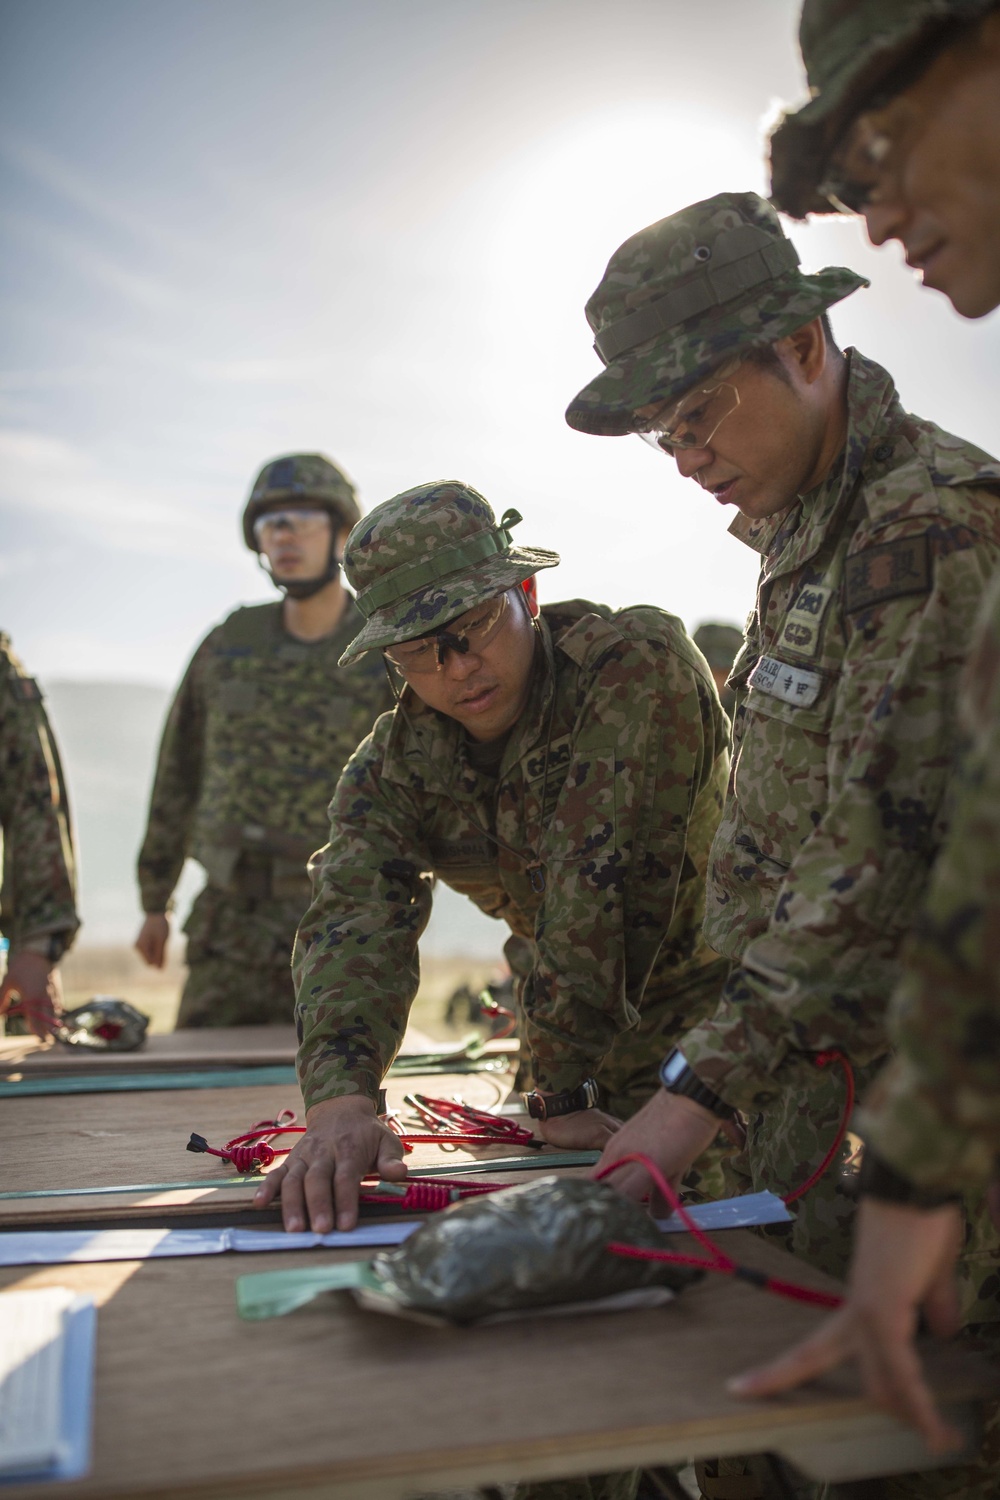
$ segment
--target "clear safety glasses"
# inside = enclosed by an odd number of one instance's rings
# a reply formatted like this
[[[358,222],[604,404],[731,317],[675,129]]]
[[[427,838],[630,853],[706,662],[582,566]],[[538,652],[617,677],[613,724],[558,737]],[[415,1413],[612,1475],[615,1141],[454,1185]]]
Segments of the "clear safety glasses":
[[[724,377],[735,373],[742,361],[735,358],[719,368],[709,383],[687,392],[677,401],[663,403],[658,409],[635,418],[634,430],[651,446],[669,456],[679,449],[701,449],[709,445],[722,423],[740,404],[740,395],[735,385]]]
[[[448,630],[435,631],[416,639],[383,648],[385,657],[402,672],[409,675],[439,671],[444,667],[446,651],[452,650],[460,654],[482,651],[499,633],[509,618],[510,606],[508,593],[503,593],[478,605],[450,623]]]
[[[265,512],[256,518],[253,524],[254,538],[261,544],[275,540],[281,530],[295,537],[304,537],[316,534],[331,525],[329,513],[323,509],[311,508],[294,509],[290,508]]]

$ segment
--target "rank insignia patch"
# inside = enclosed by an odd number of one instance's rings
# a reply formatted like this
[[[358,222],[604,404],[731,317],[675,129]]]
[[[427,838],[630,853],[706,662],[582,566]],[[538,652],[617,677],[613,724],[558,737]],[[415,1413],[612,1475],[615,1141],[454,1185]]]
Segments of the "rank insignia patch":
[[[822,620],[833,592],[830,586],[818,584],[806,584],[800,588],[788,613],[779,638],[781,644],[800,655],[811,657],[816,655],[819,645]]]
[[[918,536],[870,548],[847,560],[845,576],[845,613],[852,614],[899,597],[927,592],[931,589],[932,573],[928,537]]]

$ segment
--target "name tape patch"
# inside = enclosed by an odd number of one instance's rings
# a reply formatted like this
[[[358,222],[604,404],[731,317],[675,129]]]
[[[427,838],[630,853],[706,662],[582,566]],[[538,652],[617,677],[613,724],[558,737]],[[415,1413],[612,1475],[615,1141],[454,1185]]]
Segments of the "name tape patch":
[[[899,597],[929,592],[933,580],[928,537],[918,536],[870,548],[848,559],[845,572],[845,610],[849,615]]]
[[[819,695],[823,680],[820,673],[786,663],[772,657],[764,656],[759,661],[748,679],[749,686],[765,694],[802,706],[811,706]]]

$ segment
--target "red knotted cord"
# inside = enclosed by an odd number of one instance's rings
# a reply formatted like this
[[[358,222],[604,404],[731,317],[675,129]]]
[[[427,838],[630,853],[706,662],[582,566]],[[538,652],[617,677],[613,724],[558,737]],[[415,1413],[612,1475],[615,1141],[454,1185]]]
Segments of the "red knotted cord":
[[[708,1253],[708,1259],[614,1242],[606,1246],[611,1253],[626,1258],[655,1261],[731,1275],[773,1293],[790,1299],[828,1308],[840,1307],[843,1297],[778,1279],[739,1264],[714,1243],[699,1227],[654,1162],[642,1153],[630,1153],[594,1175],[599,1181],[630,1161],[642,1164],[663,1197],[697,1241]]]

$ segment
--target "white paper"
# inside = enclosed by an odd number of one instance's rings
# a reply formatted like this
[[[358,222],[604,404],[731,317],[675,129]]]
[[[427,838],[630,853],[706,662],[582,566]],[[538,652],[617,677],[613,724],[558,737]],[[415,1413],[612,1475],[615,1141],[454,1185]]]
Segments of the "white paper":
[[[97,1262],[216,1254],[228,1252],[281,1251],[317,1248],[360,1248],[400,1244],[419,1224],[421,1220],[368,1223],[348,1232],[287,1234],[283,1231],[230,1228],[179,1230],[166,1229],[19,1231],[0,1233],[0,1266]]]

